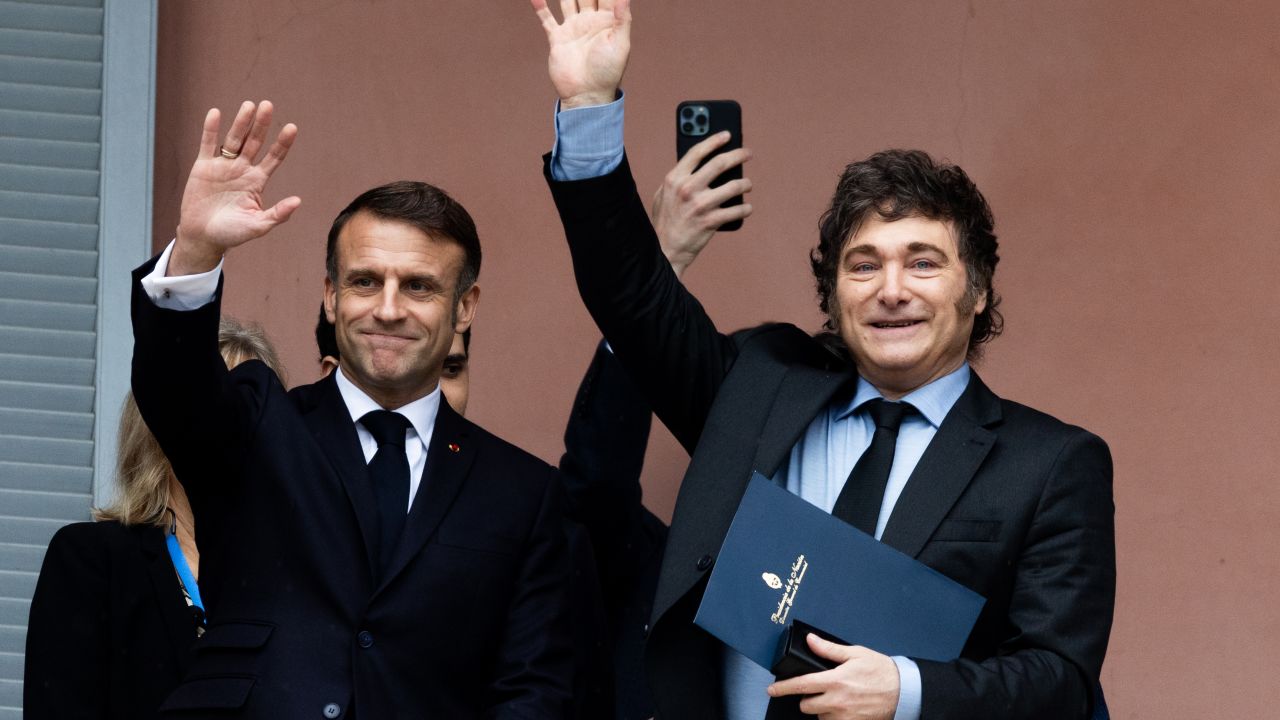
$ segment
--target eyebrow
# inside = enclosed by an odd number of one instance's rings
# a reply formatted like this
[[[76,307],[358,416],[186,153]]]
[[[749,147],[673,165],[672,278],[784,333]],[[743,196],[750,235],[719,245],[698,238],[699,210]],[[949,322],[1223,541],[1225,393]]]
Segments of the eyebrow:
[[[409,275],[401,278],[401,284],[416,281],[424,282],[437,288],[444,288],[440,280],[436,275],[429,273],[421,273],[419,274]],[[382,277],[386,274],[378,269],[367,267],[353,267],[348,269],[343,278],[345,280],[363,276],[373,276]]]
[[[872,254],[872,255],[877,254],[876,249],[874,246],[867,244],[859,244],[861,245],[851,246],[845,249],[842,257],[846,257],[853,254],[861,253]]]
[[[941,248],[933,244],[919,241],[915,241],[910,243],[907,247],[908,251],[913,253],[926,252],[934,252],[944,257],[948,257],[947,253]],[[879,255],[878,251],[875,246],[868,244],[860,244],[846,249],[842,257],[847,257],[854,254],[863,253],[871,255]]]
[[[941,248],[930,243],[916,241],[909,244],[907,249],[911,252],[933,252],[946,257],[949,255]]]
[[[342,277],[345,280],[363,276],[377,275],[381,274],[371,268],[365,267],[351,267],[346,270]]]

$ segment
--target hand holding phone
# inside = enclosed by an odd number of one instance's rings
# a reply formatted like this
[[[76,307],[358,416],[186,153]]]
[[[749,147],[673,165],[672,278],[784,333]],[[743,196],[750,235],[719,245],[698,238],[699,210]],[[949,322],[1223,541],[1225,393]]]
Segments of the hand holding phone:
[[[694,176],[713,159],[722,155],[727,155],[721,162],[729,161],[727,168],[708,183],[710,189],[719,189],[734,181],[743,180],[742,163],[747,158],[732,153],[743,149],[741,106],[734,100],[692,100],[681,102],[676,109],[678,159],[684,159],[695,146],[721,132],[729,133],[728,139],[715,150],[700,158],[692,171]],[[737,190],[717,204],[723,210],[743,205],[742,193],[747,190],[737,184],[726,189]],[[742,226],[742,219],[747,215],[734,213],[732,217],[723,220],[717,229],[726,231],[737,230]]]

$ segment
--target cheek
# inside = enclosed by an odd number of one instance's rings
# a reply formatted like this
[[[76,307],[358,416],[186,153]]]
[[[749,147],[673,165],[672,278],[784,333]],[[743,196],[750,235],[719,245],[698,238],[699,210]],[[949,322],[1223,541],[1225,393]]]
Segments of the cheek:
[[[345,294],[339,293],[335,298],[334,312],[335,316],[335,323],[348,323],[365,315],[374,304],[369,297],[350,293]]]
[[[442,333],[445,328],[453,326],[451,305],[436,303],[429,303],[418,306],[414,311],[413,316],[416,322],[434,336]]]
[[[966,292],[960,299],[955,302],[955,309],[961,323],[971,322],[973,317],[976,304],[975,299]]]
[[[832,299],[831,314],[835,317],[852,321],[860,315],[864,299],[857,284],[849,282],[841,282],[837,287]]]

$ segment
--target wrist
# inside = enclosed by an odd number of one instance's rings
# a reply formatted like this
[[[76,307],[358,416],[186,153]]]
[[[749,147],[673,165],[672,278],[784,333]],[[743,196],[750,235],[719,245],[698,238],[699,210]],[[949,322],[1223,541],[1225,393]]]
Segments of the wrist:
[[[617,88],[606,91],[596,91],[579,93],[568,97],[560,97],[560,110],[567,110],[576,108],[607,105],[615,101],[618,95]]]
[[[673,257],[669,255],[668,261],[672,268],[678,279],[682,279],[683,273],[692,262],[692,258],[683,258],[677,255]]]
[[[181,226],[179,226],[167,269],[166,276],[175,276],[192,275],[207,272],[216,268],[223,258],[223,251],[219,248],[210,244],[201,242],[184,236]]]

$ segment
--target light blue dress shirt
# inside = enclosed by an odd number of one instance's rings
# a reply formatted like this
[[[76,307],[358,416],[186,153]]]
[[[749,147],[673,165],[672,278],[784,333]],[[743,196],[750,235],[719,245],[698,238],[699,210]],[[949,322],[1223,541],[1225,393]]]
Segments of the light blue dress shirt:
[[[829,405],[826,412],[815,417],[787,460],[772,479],[826,512],[830,512],[852,468],[871,443],[875,428],[867,412],[858,410],[868,401],[882,396],[872,385],[859,377],[853,397],[841,396]],[[617,168],[624,156],[623,130],[625,98],[621,96],[611,104],[559,111],[555,114],[556,140],[549,167],[555,180],[578,180],[601,176]],[[899,432],[893,461],[874,536],[880,539],[908,479],[943,420],[969,383],[970,369],[966,362],[957,370],[903,397],[920,412],[905,418]],[[772,674],[725,645],[724,650],[724,702],[729,720],[756,720],[764,718],[769,700],[765,688],[775,680]],[[907,657],[893,657],[901,681],[895,720],[918,720],[921,708],[921,682],[918,665]]]
[[[810,503],[830,513],[854,465],[871,444],[876,426],[863,406],[869,401],[883,396],[869,383],[860,377],[852,398],[839,396],[811,421],[805,433],[793,448],[787,462],[781,466],[772,480]],[[967,364],[901,398],[919,411],[904,418],[898,434],[894,457],[873,536],[880,539],[909,477],[943,421],[968,384],[971,372]],[[724,697],[728,717],[734,720],[760,719],[765,716],[768,699],[765,689],[775,678],[768,671],[726,646]],[[921,681],[918,666],[909,658],[894,656],[899,673],[900,688],[895,720],[915,720],[919,718],[921,702]]]
[[[557,101],[555,117],[556,138],[550,165],[552,177],[557,180],[578,180],[602,176],[617,168],[624,156],[624,122],[625,96],[620,93],[619,98],[610,104],[561,110]]]

